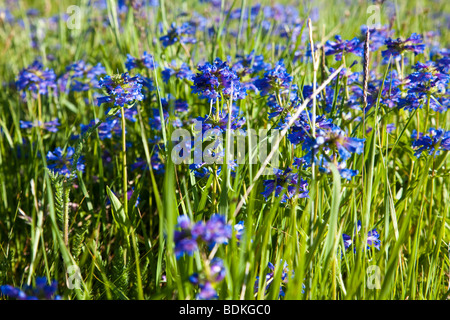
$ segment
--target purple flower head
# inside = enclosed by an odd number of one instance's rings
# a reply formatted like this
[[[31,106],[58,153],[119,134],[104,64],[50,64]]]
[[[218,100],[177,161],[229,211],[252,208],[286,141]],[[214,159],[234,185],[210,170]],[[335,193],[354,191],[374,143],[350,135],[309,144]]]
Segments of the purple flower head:
[[[346,179],[347,180],[351,180],[353,176],[356,176],[359,172],[360,171],[346,168],[346,163],[347,162],[343,161],[339,163],[335,160],[335,156],[331,156],[331,160],[336,166],[342,178]],[[327,161],[325,157],[323,155],[319,155],[319,156],[316,162],[319,166],[319,170],[324,173],[331,174],[331,168],[330,170],[331,165],[329,161]]]
[[[181,113],[188,111],[188,105],[186,101],[179,99],[173,100],[171,96],[167,98],[169,99],[161,98],[161,102],[163,110],[163,116],[164,122],[166,126],[169,124],[169,120],[173,127],[178,128],[184,125],[179,117]],[[162,130],[162,120],[159,108],[152,108],[153,116],[149,119],[149,123],[151,127],[155,130],[160,131]],[[174,115],[170,120],[169,117],[169,104],[173,103],[174,111]]]
[[[162,160],[160,154],[160,148],[156,147],[153,152],[150,160],[152,169],[155,174],[158,175],[164,174],[165,170],[164,162]],[[149,169],[147,161],[145,159],[137,158],[135,163],[131,163],[131,170],[133,171],[139,169],[142,171],[145,171]]]
[[[414,52],[415,55],[423,53],[425,46],[422,42],[422,36],[418,34],[414,33],[411,36],[404,40],[398,38],[395,40],[391,38],[386,39],[385,44],[388,48],[382,52],[382,56],[386,58],[393,56],[394,58],[400,56],[404,52],[409,51]]]
[[[370,32],[370,42],[369,44],[371,53],[376,51],[384,45],[386,40],[387,39],[392,36],[394,30],[390,30],[388,25],[381,26],[377,26],[369,29],[365,24],[361,28],[362,39],[366,39],[365,38],[368,28]]]
[[[127,59],[125,63],[125,65],[128,71],[132,71],[131,70],[136,68],[141,69],[148,68],[146,69],[152,70],[156,68],[157,64],[155,63],[153,55],[149,54],[145,50],[143,54],[139,59],[134,57],[129,54],[127,54]]]
[[[174,76],[178,79],[184,79],[191,80],[194,75],[187,63],[182,63],[180,67],[178,67],[175,61],[171,61],[173,62],[166,68],[162,71],[162,76],[164,83],[168,83],[171,77]]]
[[[236,235],[237,240],[240,241],[242,238],[243,233],[244,235],[244,229],[245,229],[244,225],[244,221],[241,221],[236,224],[235,224],[234,228]]]
[[[295,145],[300,144],[307,140],[308,137],[311,132],[310,120],[313,115],[309,112],[304,111],[300,116],[298,120],[292,125],[290,131],[292,132],[287,135],[288,139],[291,143]],[[323,115],[317,115],[315,125],[316,129],[328,130],[333,129],[334,125],[332,122],[332,119],[328,119]],[[288,123],[291,119],[290,115],[286,117],[285,122]]]
[[[280,60],[273,69],[270,70],[265,73],[263,78],[255,80],[254,83],[257,88],[263,97],[269,93],[279,93],[281,90],[289,88],[292,81],[292,76],[290,76],[285,67],[283,60]]]
[[[268,180],[264,180],[263,184],[265,188],[263,192],[261,193],[267,201],[275,192],[275,197],[278,197],[284,190],[284,193],[280,203],[285,203],[287,199],[291,199],[295,196],[300,198],[304,198],[308,197],[308,185],[307,181],[300,178],[299,182],[297,173],[292,173],[292,168],[287,168],[283,171],[278,169],[274,169],[275,179]]]
[[[219,258],[215,258],[211,261],[210,266],[210,275],[214,281],[215,283],[220,282],[225,278],[226,274],[226,270],[224,266],[223,260]]]
[[[368,251],[373,245],[376,249],[380,250],[381,242],[380,238],[379,240],[379,235],[376,229],[372,229],[372,230],[368,232],[367,243],[367,247]],[[353,243],[352,237],[346,234],[342,234],[343,238],[345,250],[347,250],[351,245],[352,247]],[[355,236],[359,234],[362,225],[360,220],[358,220],[357,225],[357,227],[355,231]],[[354,248],[354,252],[356,252],[356,248]]]
[[[54,120],[43,123],[39,121],[30,122],[32,121],[24,121],[20,120],[20,128],[25,129],[29,129],[33,127],[42,128],[50,132],[57,132],[58,130],[58,126],[60,126],[59,119]]]
[[[411,67],[416,70],[406,78],[406,87],[408,90],[408,94],[417,94],[421,99],[425,98],[429,94],[433,94],[433,96],[442,96],[446,94],[446,89],[450,80],[450,76],[447,72],[443,72],[440,67],[430,60],[429,62],[423,63],[419,62],[414,66]]]
[[[119,120],[116,118],[109,118],[107,119],[101,123],[97,129],[97,130],[100,140],[111,139],[115,136],[117,137],[121,136],[122,130],[121,124]],[[97,119],[95,120],[91,120],[89,124],[88,125],[80,124],[81,130],[81,134],[84,134],[88,129],[97,124],[99,120]]]
[[[232,231],[232,227],[226,223],[226,218],[222,215],[214,214],[205,224],[205,229],[202,238],[205,241],[210,244],[226,244],[231,237]]]
[[[428,134],[419,133],[418,135],[416,130],[413,130],[411,138],[413,139],[412,146],[415,151],[414,155],[419,158],[424,151],[431,155],[435,154],[435,156],[439,155],[441,150],[450,151],[450,131],[445,131],[442,129],[438,129],[430,128]]]
[[[261,71],[268,71],[271,67],[270,63],[265,63],[263,55],[255,55],[254,50],[251,53],[245,56],[235,56],[240,59],[232,66],[232,70],[237,73],[241,77],[250,74],[250,75],[259,73]]]
[[[175,254],[177,259],[184,255],[185,253],[192,256],[194,252],[198,249],[198,245],[196,237],[192,234],[193,225],[190,220],[188,216],[184,215],[178,217],[177,227],[182,229],[180,231],[176,230],[174,235],[175,247]]]
[[[172,23],[170,28],[167,34],[159,38],[162,43],[164,47],[167,47],[181,41],[182,44],[191,43],[196,43],[197,41],[195,37],[191,36],[195,34],[195,28],[191,24],[187,22],[178,27],[176,23]]]
[[[319,129],[316,133],[316,139],[312,139],[308,137],[305,144],[303,144],[303,148],[308,150],[314,154],[321,148],[331,149],[339,154],[342,160],[348,160],[351,156],[352,153],[360,154],[363,152],[365,139],[362,139],[347,137],[344,131],[342,131],[339,127],[335,126],[330,130],[325,130]]]
[[[279,297],[284,297],[285,293],[283,289],[283,284],[287,284],[289,279],[288,275],[289,273],[288,265],[286,261],[283,262],[282,258],[279,262],[283,264],[283,266],[281,278],[281,283],[279,290]],[[268,291],[274,279],[275,273],[275,265],[270,262],[269,261],[268,266],[268,268],[272,271],[266,274],[266,281],[265,294]],[[259,290],[259,277],[257,277],[256,280],[254,287],[254,293],[257,293]],[[294,275],[292,272],[292,277],[294,277]],[[304,285],[301,286],[304,288]],[[304,292],[302,289],[302,293]]]
[[[106,74],[106,69],[99,63],[95,66],[88,65],[82,60],[74,63],[66,68],[67,72],[70,76],[71,80],[71,90],[78,92],[90,90],[92,88],[96,89],[100,89],[99,80],[99,76]]]
[[[216,244],[227,244],[229,239],[231,238],[232,230],[232,226],[227,224],[224,216],[213,214],[209,220],[205,222],[201,221],[194,223],[185,215],[179,217],[177,225],[181,230],[176,230],[174,238],[175,242],[175,252],[177,259],[186,254],[191,255],[198,249],[201,244],[205,244],[210,247]]]
[[[220,130],[220,132],[225,133],[227,129],[230,115],[227,105],[224,105],[223,111],[216,112],[216,110],[213,106],[212,110],[211,115],[205,115],[205,117],[197,117],[197,121],[201,122],[203,135],[207,130],[216,129]],[[245,117],[242,117],[242,113],[237,106],[233,105],[231,112],[231,124],[230,126],[231,130],[235,130],[242,129],[246,122]]]
[[[106,90],[108,96],[100,97],[97,101],[99,106],[103,103],[112,103],[116,106],[124,107],[125,104],[129,105],[136,101],[142,101],[144,97],[141,92],[142,86],[142,81],[139,76],[131,77],[126,73],[122,73],[124,74],[110,76],[108,75],[103,78],[99,81],[100,86]]]
[[[328,40],[324,45],[325,55],[334,55],[336,61],[342,61],[342,56],[346,53],[353,53],[360,57],[363,55],[363,49],[360,41],[357,37],[351,40],[342,40],[342,37],[340,35],[336,35],[335,38],[336,41],[332,41]]]
[[[218,58],[217,57],[212,65],[208,62],[198,66],[199,73],[198,73],[191,79],[195,82],[191,87],[192,93],[199,94],[201,98],[205,98],[214,101],[217,99],[221,99],[222,95],[228,99],[232,93],[232,100],[242,99],[246,96],[245,89],[241,87],[238,75],[230,69],[227,63]]]
[[[207,281],[207,282],[199,284],[200,292],[197,296],[196,298],[199,300],[208,300],[217,299],[218,297],[218,295],[216,291],[211,283]]]
[[[72,147],[68,147],[65,153],[59,146],[53,152],[49,151],[46,156],[47,160],[47,165],[48,169],[54,172],[67,177],[73,176],[76,177],[76,172],[71,172],[73,165],[73,156],[76,150]],[[84,172],[85,167],[83,158],[79,156],[76,166],[76,170],[81,171],[79,172]]]
[[[49,89],[53,90],[54,95],[57,91],[56,76],[53,70],[49,69],[43,69],[43,64],[36,59],[30,66],[21,70],[19,74],[17,79],[16,84],[19,90],[22,91],[22,97],[25,98],[25,90],[31,91],[33,98],[37,98],[37,94],[42,95],[48,95]]]
[[[35,281],[35,287],[26,285],[22,288],[17,288],[10,285],[4,285],[0,286],[0,290],[1,294],[6,296],[11,299],[20,300],[61,300],[60,296],[55,294],[59,285],[55,279],[48,285],[46,277],[37,277]]]

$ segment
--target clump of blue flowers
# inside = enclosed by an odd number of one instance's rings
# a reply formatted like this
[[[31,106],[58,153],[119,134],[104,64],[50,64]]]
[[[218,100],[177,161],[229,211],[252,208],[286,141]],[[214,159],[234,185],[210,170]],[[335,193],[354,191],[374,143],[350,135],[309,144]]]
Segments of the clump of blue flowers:
[[[381,242],[382,241],[378,238],[380,237],[376,229],[373,229],[368,232],[367,241],[367,249],[370,249],[372,246],[378,250],[380,250]],[[346,234],[342,234],[345,250],[352,246],[353,242],[353,240],[351,236]],[[361,221],[358,220],[356,233],[358,234],[361,229]],[[354,251],[356,250],[355,248]]]
[[[6,296],[11,299],[18,300],[61,300],[61,296],[56,294],[58,286],[57,280],[53,280],[50,285],[45,277],[37,277],[35,281],[35,285],[34,287],[26,285],[22,288],[18,288],[10,285],[4,285],[0,286],[0,291],[2,295]]]
[[[76,177],[76,173],[72,172],[72,168],[76,168],[77,171],[84,172],[85,166],[83,157],[80,155],[74,164],[74,159],[75,149],[72,147],[68,147],[65,151],[61,148],[57,147],[53,152],[49,151],[46,156],[48,169],[60,175],[68,177],[72,176]]]
[[[413,139],[412,146],[415,151],[414,155],[419,158],[424,151],[429,155],[434,155],[435,156],[439,155],[441,150],[450,151],[450,131],[445,131],[442,129],[438,129],[430,128],[427,134],[422,133],[418,133],[414,129],[411,138]]]
[[[189,279],[192,284],[199,286],[200,292],[196,295],[196,299],[201,300],[209,300],[216,299],[219,297],[215,287],[224,279],[226,274],[226,270],[224,266],[223,260],[219,258],[213,258],[210,263],[206,267],[208,270],[208,272],[199,273],[195,273],[190,276]]]
[[[283,60],[279,60],[273,69],[266,71],[263,78],[255,80],[254,83],[256,87],[260,92],[261,95],[264,96],[270,93],[274,93],[277,94],[284,89],[288,89],[292,81],[292,77],[287,71]]]
[[[245,98],[246,92],[242,87],[238,75],[232,70],[230,68],[227,62],[220,59],[216,58],[213,64],[207,62],[204,64],[198,66],[199,73],[192,77],[194,83],[191,87],[192,93],[199,94],[201,98],[205,98],[214,101],[223,97],[229,99],[230,97],[234,100]]]
[[[148,52],[144,51],[143,55],[139,58],[134,57],[129,54],[127,54],[127,59],[125,63],[127,70],[131,71],[131,70],[136,68],[140,69],[144,69],[146,68],[150,70],[153,70],[156,66],[153,55],[149,54]]]
[[[26,121],[20,120],[20,128],[23,129],[29,129],[34,127],[41,128],[53,133],[58,131],[58,126],[59,128],[60,124],[58,117],[54,120],[46,122],[37,121],[31,122],[33,121]]]
[[[307,181],[301,178],[299,179],[298,173],[293,173],[291,168],[287,167],[284,171],[279,169],[274,169],[275,179],[264,180],[263,183],[265,190],[261,193],[265,198],[266,200],[270,198],[274,192],[275,193],[275,197],[279,197],[280,194],[284,192],[284,193],[281,199],[281,203],[285,203],[289,199],[293,199],[294,197],[303,198],[308,197],[308,185]]]
[[[30,66],[21,70],[18,76],[16,83],[17,87],[22,93],[22,98],[26,98],[26,89],[32,93],[33,98],[36,98],[38,94],[41,95],[48,95],[50,89],[55,93],[57,92],[56,77],[55,72],[51,69],[44,69],[43,65],[39,60],[35,60]]]
[[[118,107],[124,107],[125,105],[129,105],[136,101],[141,101],[145,98],[141,92],[142,88],[142,81],[139,76],[130,77],[128,73],[119,74],[111,76],[107,75],[99,81],[100,86],[106,90],[107,95],[97,99],[98,105],[105,103],[112,103]]]
[[[393,56],[394,58],[398,57],[402,54],[407,51],[413,52],[416,55],[424,52],[425,44],[421,43],[423,42],[422,36],[414,32],[412,35],[404,40],[400,38],[395,39],[389,38],[385,40],[385,44],[387,48],[386,50],[382,51],[382,56],[386,58]]]
[[[327,41],[324,47],[325,51],[325,55],[334,55],[336,61],[341,61],[344,54],[347,53],[352,53],[358,56],[362,56],[364,51],[360,41],[357,37],[351,40],[343,40],[340,35],[335,35],[335,41]]]
[[[205,244],[209,247],[214,246],[216,243],[221,244],[228,243],[228,241],[231,237],[232,233],[232,226],[226,223],[225,216],[214,214],[207,222],[199,221],[193,224],[187,215],[179,216],[177,226],[180,230],[175,231],[175,253],[177,258],[179,258],[185,254],[191,255],[198,249],[200,245]]]
[[[288,265],[286,261],[283,262],[282,258],[280,261],[283,265],[282,273],[281,278],[281,284],[279,290],[279,297],[284,297],[285,295],[284,288],[288,282],[289,278],[289,270]],[[268,291],[274,279],[275,273],[275,265],[270,262],[269,261],[268,266],[268,267],[271,271],[270,272],[266,274],[266,281],[265,294]],[[259,277],[256,277],[256,279],[254,287],[254,293],[256,294],[259,290]],[[295,277],[293,271],[291,277]],[[306,286],[302,285],[303,289]],[[304,291],[302,288],[302,293],[304,293]]]
[[[192,25],[188,23],[184,23],[179,27],[174,21],[171,26],[166,35],[159,38],[164,47],[167,47],[179,42],[183,44],[190,43],[197,43],[196,37],[191,36],[195,34],[195,29]]]
[[[78,92],[91,90],[91,88],[98,89],[100,88],[99,81],[99,76],[106,74],[106,70],[100,62],[94,66],[88,65],[85,61],[81,60],[74,63],[67,67],[66,69],[71,79],[71,90]]]

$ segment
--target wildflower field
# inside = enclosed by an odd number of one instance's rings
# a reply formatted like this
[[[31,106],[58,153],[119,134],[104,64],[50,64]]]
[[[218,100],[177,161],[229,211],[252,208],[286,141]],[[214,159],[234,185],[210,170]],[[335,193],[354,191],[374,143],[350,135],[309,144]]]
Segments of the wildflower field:
[[[167,0],[0,0],[0,300],[26,299],[99,300],[255,300],[373,300],[447,300],[450,295],[450,125],[449,50],[450,6],[446,0],[345,1]]]

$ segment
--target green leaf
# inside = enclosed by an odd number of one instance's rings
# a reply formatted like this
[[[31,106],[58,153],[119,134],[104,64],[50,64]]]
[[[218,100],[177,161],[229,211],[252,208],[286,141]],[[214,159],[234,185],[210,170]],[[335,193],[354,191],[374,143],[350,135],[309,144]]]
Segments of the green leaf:
[[[112,206],[113,216],[114,220],[120,229],[124,232],[127,237],[129,236],[129,232],[131,225],[130,221],[128,217],[125,212],[123,205],[113,192],[111,190],[107,185],[107,192]]]

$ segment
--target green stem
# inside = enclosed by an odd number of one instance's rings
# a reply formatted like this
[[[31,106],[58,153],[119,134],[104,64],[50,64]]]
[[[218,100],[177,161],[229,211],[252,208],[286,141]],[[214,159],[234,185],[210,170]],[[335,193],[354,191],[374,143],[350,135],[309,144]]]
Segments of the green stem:
[[[69,221],[67,197],[68,190],[66,190],[66,184],[63,180],[62,184],[63,192],[63,211],[64,231],[63,229],[64,244],[65,244],[68,249],[69,247],[68,235],[69,231]]]
[[[128,214],[128,200],[127,189],[128,185],[127,174],[126,150],[126,142],[125,121],[125,112],[123,107],[121,108],[122,138],[122,151],[123,173],[123,202],[125,214],[129,215]]]

